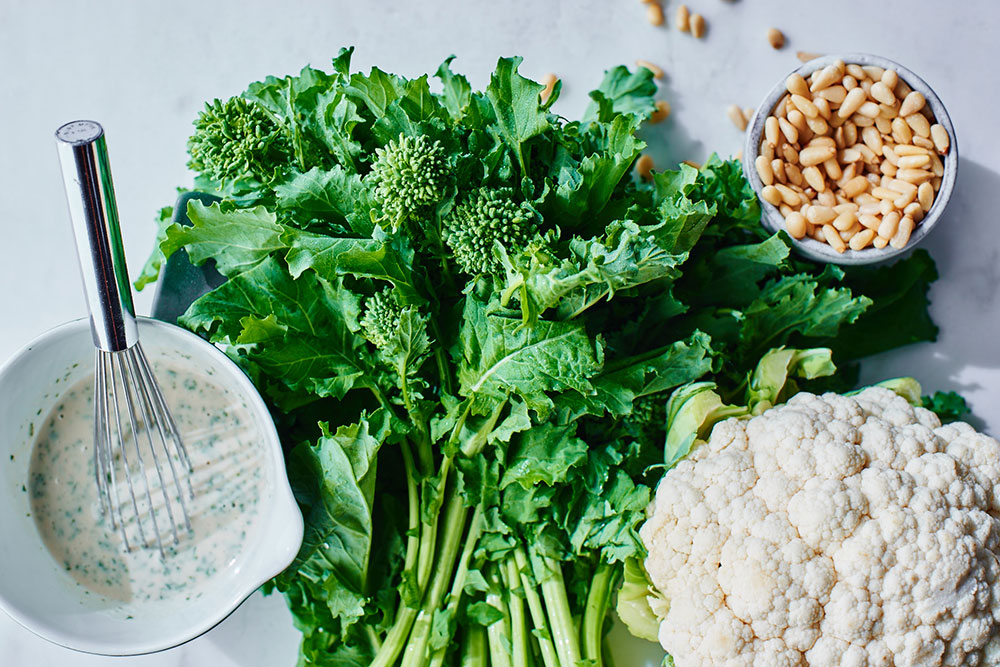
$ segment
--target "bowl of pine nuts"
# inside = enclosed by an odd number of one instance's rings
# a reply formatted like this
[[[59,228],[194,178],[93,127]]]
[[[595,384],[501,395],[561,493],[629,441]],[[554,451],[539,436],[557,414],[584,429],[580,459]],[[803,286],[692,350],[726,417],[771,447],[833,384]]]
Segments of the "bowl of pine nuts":
[[[912,71],[886,58],[863,53],[819,57],[804,64],[772,89],[752,118],[743,154],[743,170],[762,203],[762,222],[771,232],[786,231],[801,254],[813,260],[846,265],[879,263],[911,250],[933,230],[952,193],[958,169],[958,152],[952,123],[942,102],[930,87]]]

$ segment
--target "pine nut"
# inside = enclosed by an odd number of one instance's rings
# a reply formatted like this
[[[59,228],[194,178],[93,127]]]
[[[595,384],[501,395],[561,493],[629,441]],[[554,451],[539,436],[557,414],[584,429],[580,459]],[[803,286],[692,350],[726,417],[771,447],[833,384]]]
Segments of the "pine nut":
[[[827,100],[830,104],[838,105],[842,104],[847,94],[846,88],[842,85],[838,84],[825,88],[817,93],[817,97]]]
[[[926,168],[931,162],[930,156],[925,154],[926,155],[909,155],[899,158],[898,167],[906,169]]]
[[[883,144],[883,155],[887,161],[894,165],[898,167],[898,163],[899,159],[897,151],[900,147],[899,145],[893,146],[887,144]]]
[[[839,231],[843,231],[851,228],[858,223],[857,215],[852,211],[845,211],[838,214],[832,223],[835,228]]]
[[[877,230],[882,221],[874,214],[862,213],[857,217],[860,224],[869,229]]]
[[[798,131],[790,121],[784,118],[778,118],[779,126],[783,135],[789,143],[797,143],[798,139]]]
[[[853,235],[849,242],[849,246],[852,250],[859,251],[864,249],[872,242],[876,235],[876,231],[869,229],[864,229]]]
[[[839,231],[840,236],[844,241],[849,243],[853,236],[863,229],[859,224],[855,224],[851,229]]]
[[[702,165],[692,160],[684,160],[680,163],[685,164],[696,170],[700,170]]]
[[[903,209],[903,215],[911,217],[915,222],[919,222],[923,217],[925,211],[919,203],[920,202],[913,202]]]
[[[947,154],[950,147],[950,139],[946,129],[940,124],[934,124],[930,129],[933,142],[937,151],[942,154]]]
[[[657,2],[652,2],[647,5],[647,19],[650,24],[656,26],[662,26],[664,23],[664,13],[661,5]]]
[[[907,156],[930,156],[930,151],[926,148],[908,144],[900,144],[895,147],[896,152],[900,157]]]
[[[701,38],[705,35],[706,29],[706,23],[704,17],[700,14],[696,13],[691,15],[690,20],[690,24],[691,34],[696,38]]]
[[[854,146],[840,151],[839,158],[840,162],[845,163],[851,163],[861,161],[862,155],[856,144]]]
[[[784,167],[788,182],[794,186],[801,188],[805,182],[802,176],[799,166],[792,163],[786,163]]]
[[[880,215],[884,216],[888,214],[894,210],[893,202],[890,200],[880,200],[878,205]]]
[[[834,84],[842,78],[842,74],[834,64],[821,69],[816,75],[809,88],[811,92],[815,93]]]
[[[934,176],[931,172],[921,169],[899,169],[895,178],[918,185],[930,181]]]
[[[788,112],[787,120],[797,129],[800,134],[805,134],[808,130],[805,116],[796,108],[792,105],[792,109]]]
[[[737,105],[733,104],[727,108],[727,115],[733,124],[742,132],[746,130],[747,124],[747,120],[741,108]]]
[[[856,176],[845,183],[842,187],[845,195],[849,198],[853,198],[862,193],[866,192],[869,187],[869,182],[863,176]]]
[[[912,130],[918,135],[925,138],[930,138],[930,124],[926,117],[919,113],[915,113],[905,117],[905,120]]]
[[[932,140],[930,139],[919,136],[914,136],[912,139],[913,145],[930,150],[936,149]]]
[[[852,121],[847,121],[844,125],[844,139],[846,145],[852,145],[856,144],[859,136],[857,127]]]
[[[785,43],[785,36],[778,28],[770,28],[767,32],[767,39],[770,45],[776,50],[781,49]]]
[[[838,110],[838,115],[842,118],[847,118],[853,115],[865,102],[866,98],[866,94],[864,90],[860,88],[853,88],[847,93],[843,102]]]
[[[941,178],[944,174],[944,166],[937,154],[932,154],[931,157],[932,166],[931,170],[935,177]]]
[[[877,157],[875,153],[864,143],[861,143],[854,146],[861,153],[863,161],[868,165],[872,165],[876,163]]]
[[[880,249],[885,248],[888,244],[889,240],[878,236],[874,236],[872,244],[875,249]]]
[[[805,237],[807,232],[807,225],[806,218],[800,212],[794,211],[785,217],[785,225],[788,232],[794,239],[801,239]]]
[[[913,219],[909,217],[904,217],[899,223],[896,231],[890,242],[892,247],[898,249],[904,248],[908,242],[915,223]]]
[[[894,92],[895,96],[899,99],[905,99],[909,94],[913,90],[900,78],[898,82],[894,88]]]
[[[859,114],[861,113],[856,113],[851,117],[851,121],[858,127],[868,127],[874,125],[874,119],[870,117]]]
[[[872,119],[878,117],[880,113],[880,107],[874,102],[870,101],[866,101],[857,109],[857,114]]]
[[[862,138],[865,144],[877,155],[882,155],[883,143],[879,131],[873,127],[863,128],[862,134]]]
[[[885,175],[893,178],[899,169],[890,162],[886,160],[879,163],[878,167],[880,172]]]
[[[875,119],[875,126],[879,132],[885,135],[891,135],[891,119],[883,118],[880,113],[880,117]]]
[[[897,209],[902,210],[916,198],[917,192],[915,191],[910,191],[899,195],[893,202],[893,206]]]
[[[805,214],[808,221],[813,224],[825,224],[831,222],[837,218],[837,214],[832,208],[824,206],[809,206]]]
[[[810,231],[808,232],[810,237],[820,242],[826,242],[826,240],[821,227],[810,225]]]
[[[845,70],[847,75],[849,75],[857,79],[861,79],[866,77],[867,75],[864,71],[861,66],[853,63],[849,63],[851,64],[847,64]]]
[[[769,144],[765,142],[762,146],[761,155],[766,157],[770,162],[774,157],[774,148]]]
[[[780,128],[778,119],[774,116],[770,116],[765,120],[764,134],[767,143],[773,147],[776,147],[779,139]]]
[[[807,117],[810,118],[816,118],[819,116],[819,112],[815,105],[805,96],[793,93],[791,98],[793,105]]]
[[[885,184],[886,187],[901,194],[907,194],[912,193],[916,194],[918,188],[914,185],[910,183],[896,179],[889,179]]]
[[[933,203],[935,194],[933,186],[929,183],[925,182],[918,187],[917,196],[920,206],[925,212],[930,210]]]
[[[834,194],[829,189],[824,189],[816,194],[816,200],[821,206],[833,207],[838,203]],[[823,187],[825,188],[825,182]]]
[[[888,89],[894,89],[899,81],[898,73],[894,70],[885,70],[880,79],[880,83],[884,84]]]
[[[804,63],[813,60],[822,56],[822,54],[815,53],[811,52],[799,51],[796,54],[797,59]]]
[[[834,64],[838,71],[841,76],[845,75],[846,71],[846,63],[842,60],[838,59]]]
[[[868,77],[874,81],[880,81],[886,70],[878,66],[869,65],[867,66],[862,66],[862,69]]]
[[[761,198],[771,205],[776,206],[780,205],[782,202],[782,196],[781,194],[774,185],[766,185],[761,192]]]
[[[806,118],[806,123],[811,132],[820,135],[827,133],[829,130],[829,126],[822,117],[816,118]]]
[[[831,179],[835,181],[841,178],[842,174],[841,168],[835,157],[824,161],[823,165],[827,175]]]
[[[889,106],[893,106],[897,103],[896,99],[889,85],[888,87],[883,81],[878,81],[872,85],[870,92],[872,98],[880,102]]]
[[[813,103],[819,112],[821,118],[828,121],[831,117],[831,108],[829,102],[825,98],[819,97],[813,98]]]
[[[879,186],[876,186],[871,191],[872,195],[879,199],[894,201],[899,195],[899,193],[893,190]]]
[[[542,78],[541,83],[543,83],[544,87],[540,94],[540,98],[543,103],[547,102],[551,96],[558,81],[558,77],[553,73],[548,73]]]
[[[783,201],[790,206],[797,206],[800,204],[800,200],[796,192],[784,184],[776,183],[775,186],[780,194],[782,201]]]
[[[848,92],[853,89],[857,88],[859,86],[858,81],[855,77],[849,75],[842,78],[842,84]]]
[[[815,191],[820,192],[825,191],[826,187],[825,179],[822,174],[816,166],[810,166],[802,170],[802,176],[805,180]]]
[[[685,4],[681,4],[677,9],[675,19],[675,23],[679,31],[684,32],[689,32],[690,28],[690,12],[688,8]]]
[[[638,175],[644,180],[649,182],[652,178],[652,170],[654,166],[654,162],[651,156],[644,154],[637,159],[636,168]]]
[[[650,117],[650,122],[654,124],[659,123],[665,120],[669,117],[671,110],[671,105],[665,100],[656,101],[656,111],[653,112]]]
[[[635,61],[636,67],[645,68],[652,72],[654,78],[658,79],[662,79],[665,74],[664,70],[658,66],[646,60],[640,59]]]
[[[862,210],[865,205],[875,205],[874,213],[878,211],[879,200],[866,192],[863,193],[854,197],[854,201],[859,207],[859,212],[873,212],[871,211]],[[868,181],[869,186],[872,184]]]
[[[774,174],[769,162],[765,156],[759,155],[755,160],[755,167],[759,177],[764,185],[771,185],[774,181]]]
[[[790,94],[795,95],[805,96],[809,95],[809,86],[801,75],[794,73],[786,78],[785,87]]]
[[[827,243],[838,253],[843,253],[847,248],[846,244],[837,231],[832,225],[824,225],[822,228],[824,237]]]
[[[872,81],[868,80],[863,80],[859,82],[859,87],[861,87],[868,96],[872,85]]]
[[[911,114],[919,112],[924,108],[926,101],[924,95],[918,91],[911,91],[905,98],[901,104],[899,110],[899,115],[905,117]]]
[[[891,106],[884,104],[879,104],[879,115],[876,120],[880,118],[883,119],[890,120],[898,116],[898,108],[895,106]]]
[[[772,171],[776,180],[782,183],[786,183],[787,179],[784,166],[786,164],[780,159],[776,158],[771,161]]]
[[[900,214],[896,211],[892,211],[883,218],[878,229],[878,235],[887,238],[892,238],[895,234],[901,218]]]
[[[808,146],[799,152],[799,161],[802,166],[808,167],[820,164],[836,156],[836,148],[828,146]]]
[[[896,144],[909,144],[912,138],[912,132],[908,124],[901,118],[897,118],[892,121],[892,137]]]

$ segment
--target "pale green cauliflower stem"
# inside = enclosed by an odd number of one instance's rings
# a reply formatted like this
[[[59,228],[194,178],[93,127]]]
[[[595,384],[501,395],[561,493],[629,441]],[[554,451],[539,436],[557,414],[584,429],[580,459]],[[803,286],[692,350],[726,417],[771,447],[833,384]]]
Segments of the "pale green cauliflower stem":
[[[640,535],[650,552],[645,564],[651,579],[670,603],[659,628],[659,640],[680,667],[718,667],[999,665],[1000,656],[1000,442],[958,422],[944,426],[930,410],[915,408],[887,388],[870,388],[855,396],[798,394],[787,403],[748,420],[732,419],[716,425],[709,439],[663,477]]]

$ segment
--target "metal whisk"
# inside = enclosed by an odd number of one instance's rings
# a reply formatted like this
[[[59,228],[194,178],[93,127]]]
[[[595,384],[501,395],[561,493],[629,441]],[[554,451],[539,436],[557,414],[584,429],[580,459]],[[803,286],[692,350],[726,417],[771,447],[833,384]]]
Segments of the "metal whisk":
[[[189,474],[193,471],[186,449],[148,361],[140,345],[103,128],[97,122],[81,120],[64,124],[55,133],[96,349],[94,392],[94,468],[102,512],[120,533],[127,551],[135,545],[129,534],[131,524],[141,547],[157,547],[164,558],[166,538],[178,544],[180,529],[191,530],[185,497],[194,498]]]

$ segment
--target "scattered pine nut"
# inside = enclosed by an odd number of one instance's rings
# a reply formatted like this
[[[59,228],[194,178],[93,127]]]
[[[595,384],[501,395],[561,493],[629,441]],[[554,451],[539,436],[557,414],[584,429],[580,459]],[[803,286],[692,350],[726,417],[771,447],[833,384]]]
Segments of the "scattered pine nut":
[[[664,70],[651,62],[642,59],[638,59],[635,61],[637,67],[649,69],[657,80],[664,78],[665,74]]]
[[[541,100],[544,104],[551,96],[555,86],[558,81],[558,79],[554,73],[548,73],[541,79],[544,87],[540,94]]]
[[[689,160],[685,160],[681,162],[695,169],[701,169],[701,165],[698,163],[694,161]]]
[[[747,124],[747,120],[742,109],[738,105],[732,104],[727,109],[727,115],[733,124],[742,132],[746,130]]]
[[[777,50],[782,49],[785,44],[785,36],[779,29],[771,27],[767,32],[767,40],[773,49]]]
[[[643,180],[648,181],[652,180],[652,170],[654,166],[654,162],[651,156],[644,154],[637,159],[636,166],[636,170],[638,174]]]
[[[663,9],[659,2],[654,1],[647,3],[647,19],[650,24],[654,26],[660,26],[664,25],[665,21]]]
[[[690,32],[690,13],[687,5],[682,4],[678,6],[676,13],[675,22],[678,30],[682,32]]]
[[[807,62],[815,59],[821,57],[822,54],[815,53],[811,52],[799,51],[796,53],[796,57],[802,62]]]
[[[670,103],[664,100],[656,101],[656,111],[653,112],[650,117],[650,122],[654,124],[664,121],[670,115],[671,109]]]
[[[690,16],[690,24],[691,34],[696,38],[702,38],[706,32],[706,23],[704,17],[700,14],[696,13]]]

